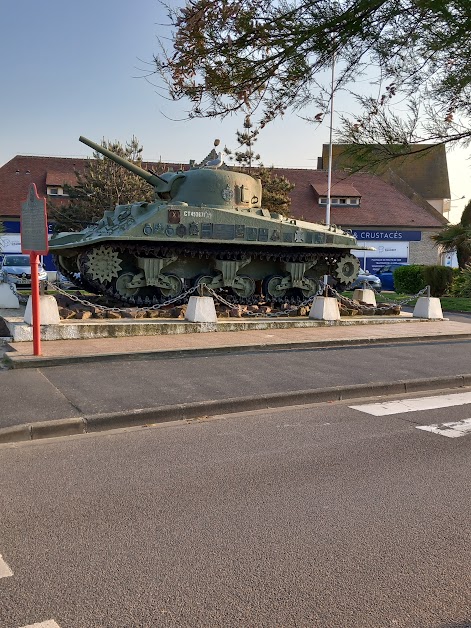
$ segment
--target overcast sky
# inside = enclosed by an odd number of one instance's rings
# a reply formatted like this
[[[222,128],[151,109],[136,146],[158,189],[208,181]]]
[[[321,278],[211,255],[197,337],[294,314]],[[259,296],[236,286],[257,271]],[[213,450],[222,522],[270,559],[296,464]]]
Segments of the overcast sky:
[[[135,135],[143,146],[145,159],[187,163],[191,159],[201,160],[209,152],[216,137],[229,146],[235,148],[235,130],[242,127],[242,116],[223,120],[185,120],[185,105],[170,103],[157,93],[156,88],[143,78],[158,47],[157,37],[168,32],[163,25],[168,21],[161,4],[155,0],[0,0],[0,84],[2,88],[0,102],[0,166],[18,154],[82,157],[91,156],[91,151],[77,140],[81,134],[99,143],[102,138],[124,142]],[[296,115],[289,115],[264,129],[256,146],[265,164],[283,167],[315,168],[324,143],[328,143],[328,127],[315,128]],[[453,202],[452,220],[458,220],[466,200],[471,199],[470,150],[452,150],[448,158],[452,200],[465,196],[465,200]],[[336,96],[336,109],[346,111],[351,105],[344,94]]]

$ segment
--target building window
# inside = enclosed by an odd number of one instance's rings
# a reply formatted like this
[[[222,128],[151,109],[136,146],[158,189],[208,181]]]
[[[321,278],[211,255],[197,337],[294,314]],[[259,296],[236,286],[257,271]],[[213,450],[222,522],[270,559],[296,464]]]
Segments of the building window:
[[[59,194],[59,190],[56,186],[55,188],[50,188],[49,190],[49,194],[52,195],[57,195]]]
[[[359,205],[360,199],[358,198],[354,198],[346,197],[342,198],[336,197],[338,198],[331,198],[331,204],[334,205]],[[327,203],[327,198],[325,197],[320,197],[319,200],[319,204],[324,205],[328,204]]]

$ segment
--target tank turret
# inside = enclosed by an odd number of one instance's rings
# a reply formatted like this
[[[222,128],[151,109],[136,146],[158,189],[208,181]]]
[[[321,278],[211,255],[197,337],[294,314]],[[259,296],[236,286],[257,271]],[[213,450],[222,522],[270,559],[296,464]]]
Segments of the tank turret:
[[[210,165],[199,168],[192,168],[186,171],[167,172],[160,176],[144,169],[103,147],[82,136],[78,139],[83,143],[142,178],[155,188],[156,199],[179,202],[185,202],[189,205],[194,205],[238,207],[261,207],[262,186],[260,180],[243,173],[236,173],[231,170],[223,170]]]
[[[50,247],[60,271],[69,277],[79,272],[86,288],[93,292],[107,294],[126,303],[142,305],[159,303],[185,295],[188,288],[203,284],[223,293],[226,299],[248,303],[264,300],[295,303],[316,293],[323,275],[330,275],[342,287],[351,283],[357,277],[360,265],[350,250],[359,248],[352,234],[334,226],[327,226],[284,217],[262,207],[262,187],[259,179],[223,166],[220,156],[200,167],[157,175],[136,165],[81,136],[80,141],[147,181],[155,190],[155,201],[151,203],[136,201],[105,212],[98,222],[77,233],[62,233],[51,237]]]

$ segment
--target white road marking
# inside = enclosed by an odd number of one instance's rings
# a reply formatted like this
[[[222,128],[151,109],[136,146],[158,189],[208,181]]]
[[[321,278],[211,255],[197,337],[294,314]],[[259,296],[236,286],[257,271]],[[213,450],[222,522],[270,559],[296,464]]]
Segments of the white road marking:
[[[33,625],[24,626],[21,628],[60,628],[58,624],[53,620],[48,620],[48,621],[37,623],[31,624]]]
[[[415,426],[420,430],[429,431],[433,433],[452,438],[455,438],[463,436],[471,432],[471,418],[456,422],[452,422],[432,425],[420,426]]]
[[[394,401],[348,406],[351,408],[376,416],[383,416],[411,412],[441,408],[469,404],[471,404],[471,392],[453,394],[400,400]]]
[[[0,556],[0,578],[8,577],[13,576],[13,572],[12,571],[7,564],[3,559],[1,555]]]

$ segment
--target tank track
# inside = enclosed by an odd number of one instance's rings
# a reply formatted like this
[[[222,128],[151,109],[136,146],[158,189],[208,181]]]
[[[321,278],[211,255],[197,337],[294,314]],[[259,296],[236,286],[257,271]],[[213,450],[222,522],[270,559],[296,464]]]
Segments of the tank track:
[[[269,250],[257,247],[245,247],[243,251],[234,247],[220,246],[203,247],[199,244],[195,246],[175,245],[156,245],[115,241],[105,243],[123,255],[146,257],[169,257],[175,255],[180,257],[206,259],[216,258],[226,260],[241,260],[250,257],[254,259],[270,261],[274,263],[287,262],[310,262],[315,260],[330,270],[339,260],[342,256],[349,252],[348,249],[304,251],[298,249]],[[152,297],[127,297],[115,291],[111,285],[90,278],[86,273],[83,263],[79,265],[82,280],[78,281],[73,274],[60,264],[58,256],[54,256],[54,260],[57,266],[63,274],[81,288],[96,294],[105,295],[114,301],[120,302],[128,306],[141,307],[150,306],[165,302],[168,298],[156,295]],[[267,299],[260,294],[255,294],[247,299],[233,294],[229,288],[222,288],[216,291],[227,301],[236,304],[256,304],[269,302],[275,305],[287,304],[292,305],[299,305],[304,299],[296,289],[290,290],[284,297],[276,299]],[[80,248],[80,256],[83,260],[84,254],[92,251],[96,247],[92,246]],[[183,298],[174,302],[176,304],[186,302]],[[185,291],[189,289],[190,285],[185,284]]]

